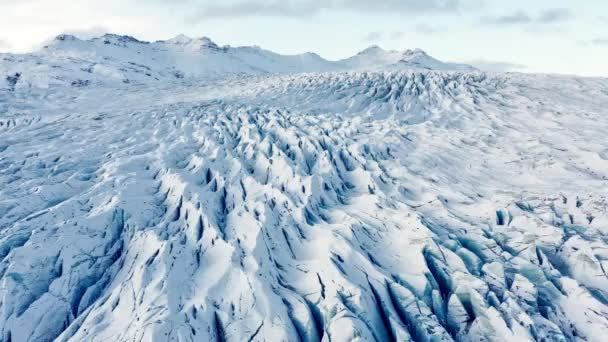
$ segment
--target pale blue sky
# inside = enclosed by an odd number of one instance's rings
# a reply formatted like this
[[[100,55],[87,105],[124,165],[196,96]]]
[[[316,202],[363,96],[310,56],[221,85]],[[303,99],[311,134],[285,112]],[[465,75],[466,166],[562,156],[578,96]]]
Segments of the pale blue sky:
[[[313,51],[329,59],[345,58],[372,44],[388,49],[421,48],[441,60],[472,63],[491,69],[516,69],[529,72],[544,72],[602,76],[608,76],[608,0],[538,0],[534,1],[456,0],[232,0],[225,1],[197,0],[108,0],[104,1],[80,0],[0,0],[0,51],[28,51],[61,32],[71,32],[85,36],[98,34],[104,31],[131,35],[148,40],[166,39],[181,33],[194,37],[208,36],[219,44],[242,45],[258,45],[277,52],[290,54]]]

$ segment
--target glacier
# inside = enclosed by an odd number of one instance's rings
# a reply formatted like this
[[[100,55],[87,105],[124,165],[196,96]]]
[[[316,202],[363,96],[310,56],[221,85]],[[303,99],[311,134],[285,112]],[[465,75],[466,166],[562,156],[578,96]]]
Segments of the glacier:
[[[312,53],[287,57],[256,47],[219,46],[209,39],[180,36],[166,41],[144,42],[128,36],[108,35],[86,41],[65,34],[31,54],[0,54],[0,334],[2,341],[581,341],[603,341],[608,333],[608,141],[608,79],[555,75],[481,72],[470,66],[441,62],[420,50],[386,51],[374,46],[348,59],[332,62]]]

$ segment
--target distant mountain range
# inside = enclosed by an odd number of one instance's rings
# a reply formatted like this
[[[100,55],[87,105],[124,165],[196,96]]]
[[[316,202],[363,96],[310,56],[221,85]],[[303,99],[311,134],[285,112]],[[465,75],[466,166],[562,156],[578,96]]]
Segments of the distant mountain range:
[[[253,46],[232,47],[228,46],[220,46],[207,37],[195,38],[180,35],[168,40],[152,42],[142,41],[130,36],[110,34],[87,40],[82,40],[72,35],[63,34],[58,36],[38,51],[28,54],[0,54],[4,62],[0,66],[0,74],[10,78],[18,74],[18,81],[8,87],[44,87],[58,83],[68,83],[77,86],[89,85],[93,83],[120,82],[126,83],[158,80],[225,76],[227,74],[256,74],[318,72],[356,70],[376,70],[419,69],[453,71],[473,71],[477,69],[469,65],[441,62],[419,49],[402,51],[385,50],[377,46],[372,46],[349,58],[336,61],[327,60],[314,53],[306,53],[295,55],[284,55]]]

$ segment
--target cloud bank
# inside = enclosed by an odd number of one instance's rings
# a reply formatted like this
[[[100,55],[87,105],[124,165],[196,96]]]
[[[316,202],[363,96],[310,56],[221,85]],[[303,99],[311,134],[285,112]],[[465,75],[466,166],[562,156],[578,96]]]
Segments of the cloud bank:
[[[221,4],[202,5],[197,13],[201,17],[214,18],[264,16],[299,17],[305,18],[317,15],[324,11],[345,11],[372,13],[381,13],[410,14],[436,12],[449,12],[459,10],[462,6],[461,0],[378,0],[374,1],[362,0],[288,0],[284,1],[272,0],[255,1],[249,0],[240,0]]]
[[[571,10],[563,8],[549,8],[551,9],[546,9],[535,14],[531,14],[521,10],[503,15],[493,16],[485,16],[480,19],[481,24],[488,26],[504,26],[527,25],[543,25],[561,23],[571,19],[575,16]]]

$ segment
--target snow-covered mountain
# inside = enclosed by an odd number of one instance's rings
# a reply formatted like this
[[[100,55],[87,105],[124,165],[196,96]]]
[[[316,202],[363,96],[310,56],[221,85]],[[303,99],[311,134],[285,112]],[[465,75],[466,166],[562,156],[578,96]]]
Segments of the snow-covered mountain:
[[[28,55],[0,54],[4,62],[0,66],[0,75],[3,79],[19,73],[20,79],[15,86],[30,87],[47,87],[56,84],[72,84],[76,86],[113,83],[144,83],[152,81],[172,81],[183,78],[192,79],[219,77],[241,74],[256,75],[266,74],[385,69],[390,68],[449,70],[472,70],[472,67],[455,64],[443,63],[432,58],[420,50],[401,52],[383,50],[377,47],[370,48],[351,58],[339,61],[329,61],[312,52],[298,55],[282,55],[257,47],[240,47],[220,46],[206,37],[194,39],[181,35],[165,41],[150,42],[140,41],[133,37],[110,34],[88,40],[81,40],[74,36],[65,34],[57,37],[35,53]]]
[[[254,47],[222,47],[205,38],[191,39],[183,36],[150,44],[125,36],[108,35],[87,41],[63,35],[35,54],[0,56],[0,334],[2,341],[487,341],[603,341],[608,333],[608,198],[608,141],[608,79],[541,75],[485,73],[437,61],[420,51],[394,52],[371,48],[347,60],[332,62],[315,55],[284,56]]]
[[[433,70],[456,71],[476,71],[474,67],[464,64],[448,63],[442,62],[430,56],[421,49],[407,50],[403,52],[391,50],[387,51],[379,47],[374,45],[362,51],[355,56],[336,62],[341,65],[344,70],[363,70],[394,69],[420,69]]]

